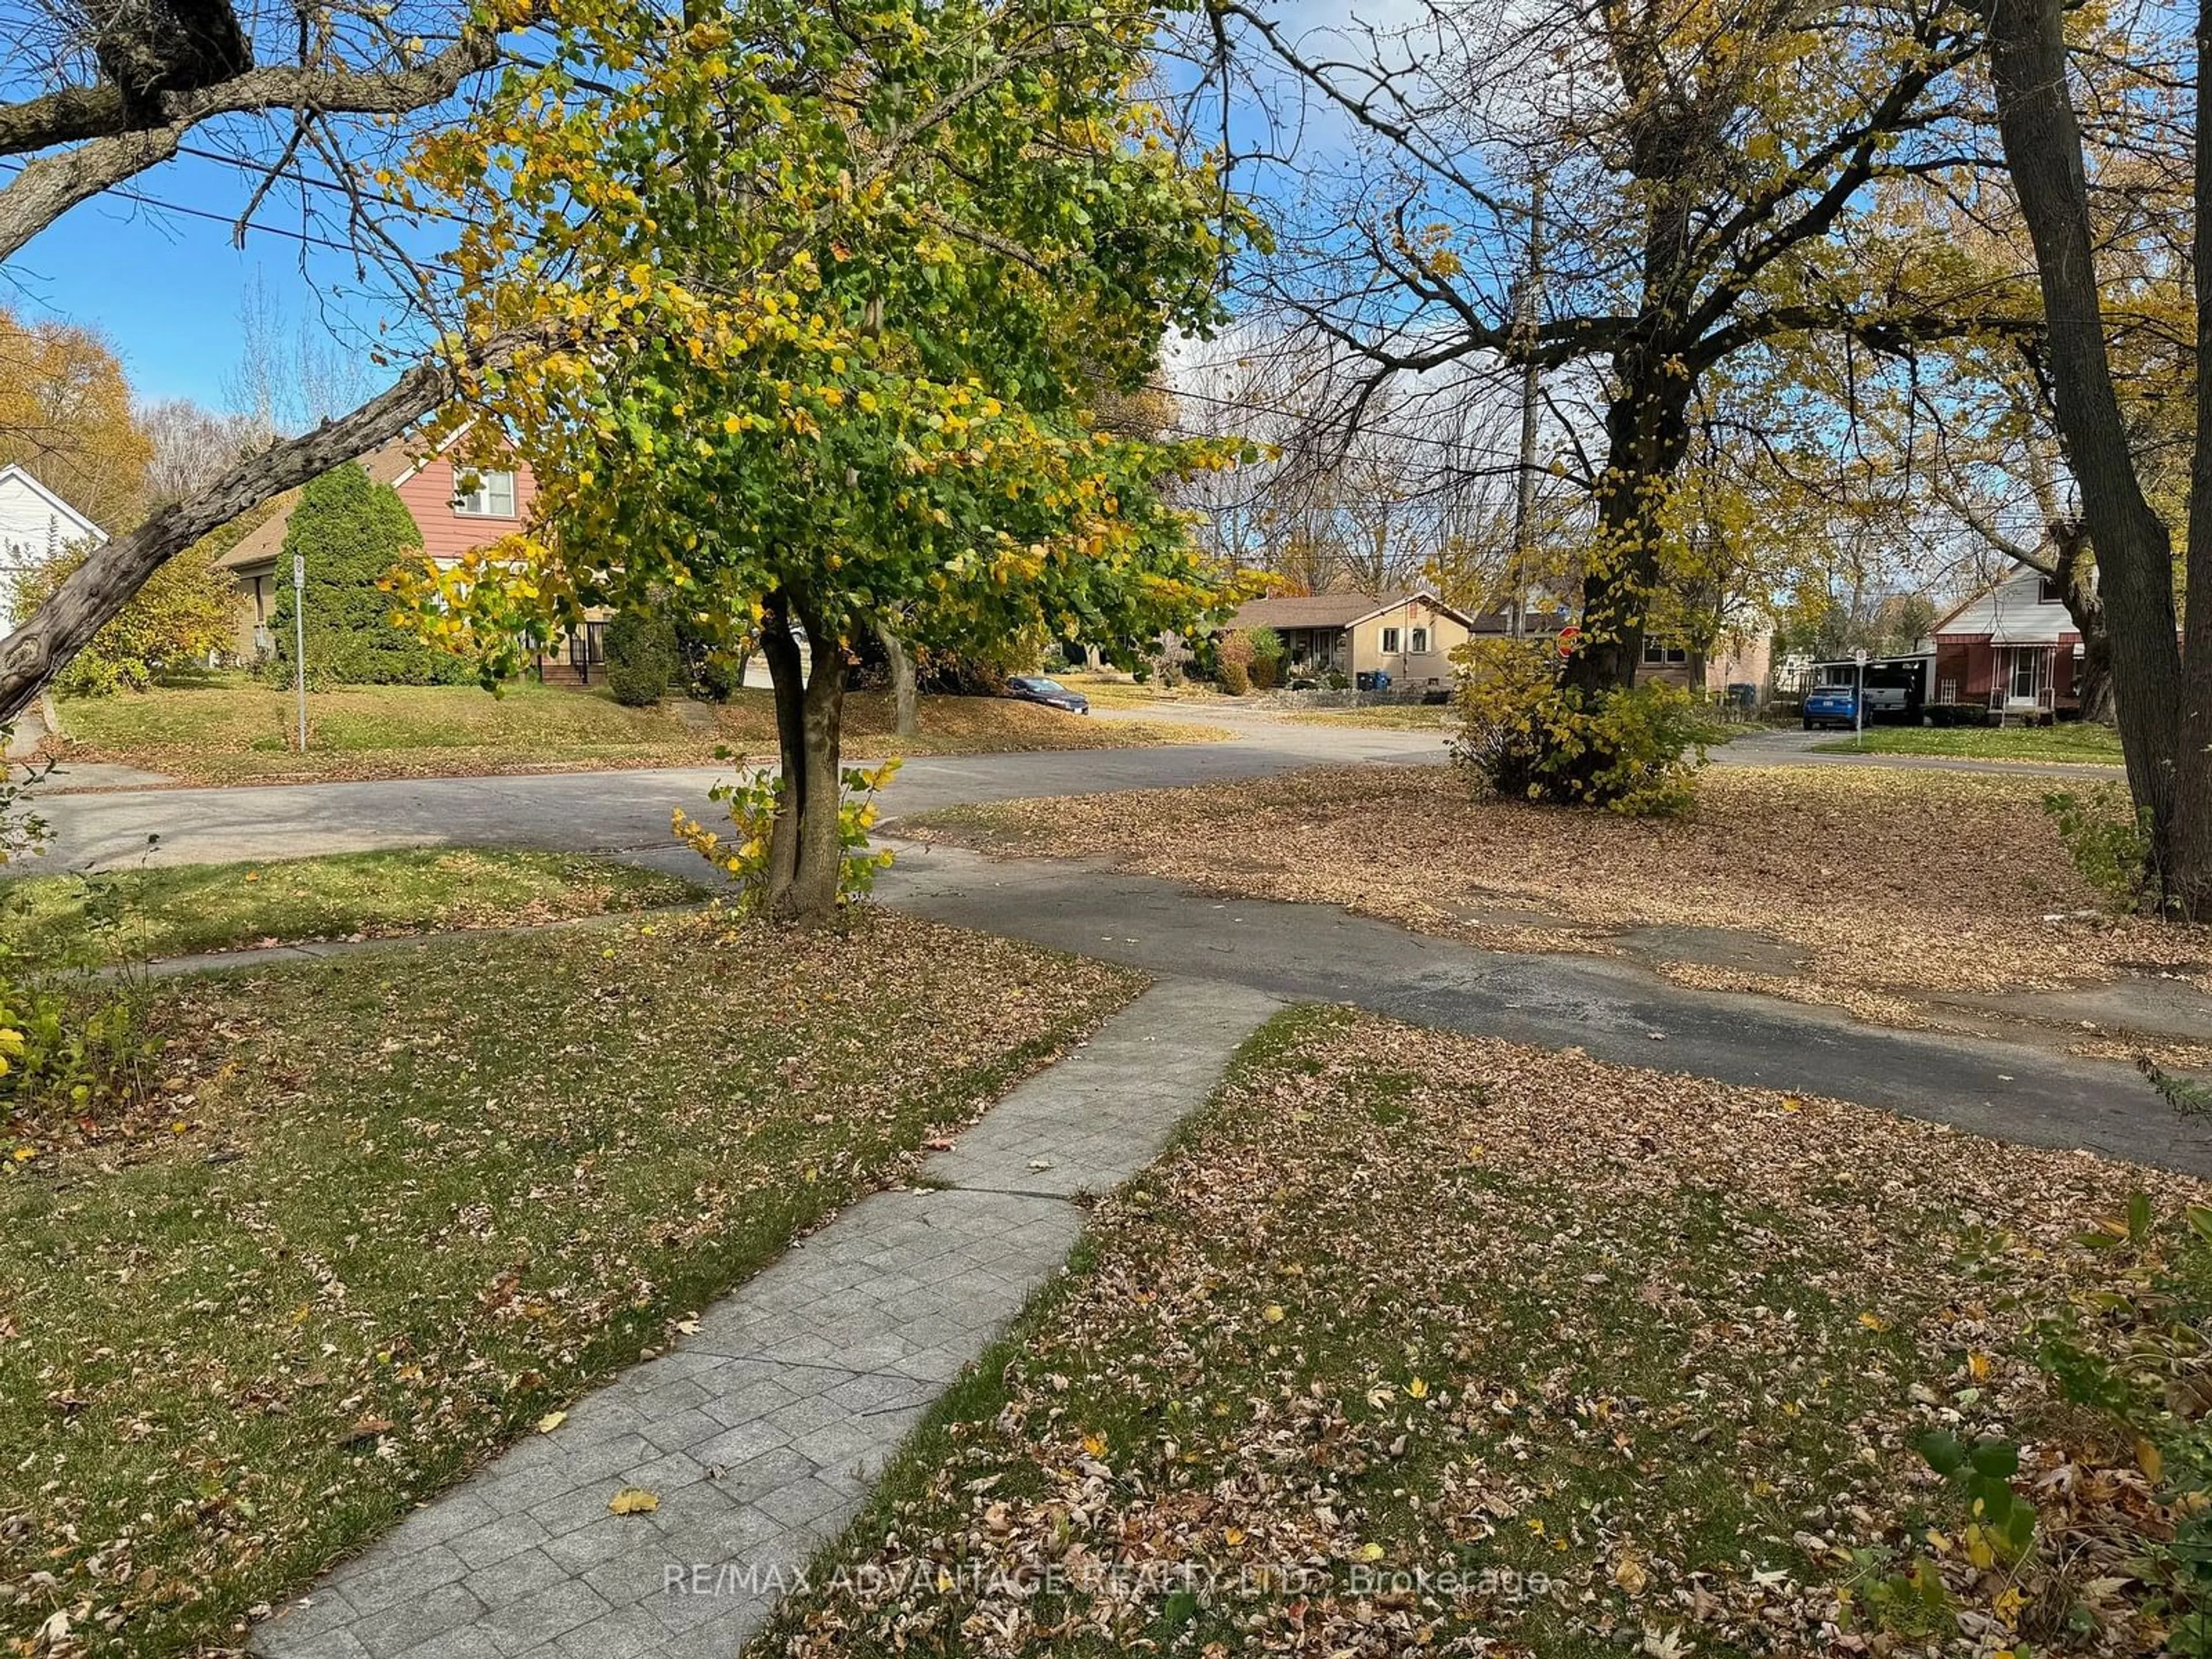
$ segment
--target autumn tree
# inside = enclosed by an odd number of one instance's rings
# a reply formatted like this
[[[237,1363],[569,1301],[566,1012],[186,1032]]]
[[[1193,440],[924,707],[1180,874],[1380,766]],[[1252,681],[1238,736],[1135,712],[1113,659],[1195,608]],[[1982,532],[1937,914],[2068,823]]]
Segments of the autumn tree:
[[[2045,353],[2057,423],[2081,497],[2083,523],[2096,550],[2101,599],[2110,625],[2117,716],[2132,794],[2150,821],[2152,864],[2169,898],[2185,916],[2212,917],[2212,605],[2191,605],[2181,633],[2171,530],[2156,507],[2135,452],[2114,371],[2110,314],[2096,248],[2081,123],[2075,112],[2063,8],[2057,0],[1995,0],[1989,15],[1990,65],[2007,169],[2033,244],[2048,321]],[[2212,124],[2202,118],[2201,92],[2193,134],[2194,414],[2184,582],[2192,596],[2212,592]],[[2212,11],[2200,6],[2197,25],[2199,54],[2212,24]]]
[[[1118,435],[1096,418],[1097,390],[1133,391],[1153,373],[1163,330],[1211,324],[1210,277],[1242,221],[1207,170],[1185,165],[1152,109],[1125,99],[1159,18],[1147,7],[1054,0],[902,0],[863,15],[770,0],[695,0],[681,17],[641,1],[604,5],[572,27],[544,70],[510,70],[484,113],[428,147],[416,177],[471,223],[458,250],[482,333],[556,324],[593,338],[592,351],[526,355],[473,399],[478,427],[509,436],[536,471],[542,518],[528,535],[457,571],[421,573],[426,624],[493,664],[599,605],[641,606],[663,592],[731,648],[757,647],[773,677],[781,766],[763,876],[771,914],[805,923],[827,917],[839,896],[841,726],[848,646],[886,625],[931,649],[993,648],[1016,636],[1093,643],[1126,662],[1162,627],[1189,627],[1213,599],[1213,580],[1160,491],[1182,469],[1223,461],[1225,447]]]
[[[143,502],[152,445],[134,416],[130,387],[113,350],[97,333],[52,320],[27,323],[0,309],[0,465],[17,463],[110,534],[136,521]]]
[[[188,398],[171,398],[140,405],[136,417],[149,447],[145,492],[149,504],[178,501],[190,498],[275,440],[276,431],[253,416],[214,410]]]
[[[1543,368],[1546,395],[1589,399],[1600,435],[1589,479],[1595,520],[1582,563],[1581,631],[1562,672],[1568,699],[1587,708],[1634,684],[1653,596],[1662,586],[1674,495],[1695,439],[1692,412],[1701,382],[1735,354],[1769,340],[1817,334],[1889,349],[1991,317],[1985,289],[1958,289],[1942,244],[1877,200],[1883,185],[1902,192],[1923,174],[1970,164],[1972,109],[1956,73],[1980,47],[1976,14],[1947,0],[1810,4],[1800,0],[1626,0],[1613,5],[1489,9],[1430,6],[1397,31],[1341,29],[1301,39],[1245,0],[1227,0],[1222,10],[1286,67],[1311,112],[1352,135],[1352,164],[1312,170],[1267,288],[1361,370],[1363,390],[1458,365]],[[1532,221],[1543,230],[1540,285],[1529,283]],[[1367,405],[1355,396],[1343,416],[1356,421]]]
[[[1484,608],[1500,602],[1510,582],[1513,452],[1500,434],[1504,416],[1491,387],[1461,372],[1437,375],[1436,385],[1382,388],[1372,395],[1364,417],[1349,428],[1330,420],[1328,411],[1352,392],[1338,364],[1310,336],[1247,321],[1179,365],[1177,408],[1180,430],[1258,439],[1267,453],[1259,464],[1194,479],[1187,500],[1205,516],[1206,535],[1224,558],[1267,571],[1290,592],[1389,592],[1425,581],[1441,586],[1454,602]]]

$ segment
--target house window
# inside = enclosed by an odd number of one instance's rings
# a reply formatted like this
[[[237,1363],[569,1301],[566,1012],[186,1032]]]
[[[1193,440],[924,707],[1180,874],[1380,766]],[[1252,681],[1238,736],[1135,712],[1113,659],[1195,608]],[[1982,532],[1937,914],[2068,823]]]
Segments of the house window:
[[[510,470],[463,472],[457,469],[453,510],[459,515],[511,519],[515,517],[515,473]],[[472,477],[477,488],[471,489],[462,487]]]
[[[2045,576],[2039,578],[2038,586],[2038,603],[2054,604],[2062,602],[2057,582],[2054,579]]]
[[[1677,645],[1668,645],[1658,641],[1647,638],[1643,645],[1642,659],[1645,665],[1675,665],[1687,664],[1687,653],[1686,647]]]
[[[1387,655],[1400,652],[1401,630],[1395,627],[1385,627],[1381,631],[1381,651]]]
[[[1429,629],[1425,627],[1414,627],[1410,630],[1411,647],[1412,653],[1423,654],[1429,651]]]

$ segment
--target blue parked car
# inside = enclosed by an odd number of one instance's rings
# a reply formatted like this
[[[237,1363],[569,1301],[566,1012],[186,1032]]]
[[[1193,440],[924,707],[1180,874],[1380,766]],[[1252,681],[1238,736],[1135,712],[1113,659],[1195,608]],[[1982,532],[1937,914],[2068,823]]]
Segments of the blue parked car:
[[[1818,685],[1808,691],[1802,704],[1803,726],[1808,731],[1831,725],[1854,729],[1858,724],[1858,690],[1851,684]]]

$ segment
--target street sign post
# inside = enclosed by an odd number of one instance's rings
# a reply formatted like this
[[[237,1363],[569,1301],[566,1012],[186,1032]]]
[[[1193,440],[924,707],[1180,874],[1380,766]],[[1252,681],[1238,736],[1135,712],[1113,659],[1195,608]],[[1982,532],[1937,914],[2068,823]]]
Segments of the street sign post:
[[[295,591],[295,690],[297,704],[297,735],[299,750],[304,754],[307,746],[307,731],[304,672],[304,589],[305,562],[303,554],[295,552],[293,560],[293,577]]]
[[[1869,655],[1864,648],[1856,648],[1853,654],[1856,670],[1857,684],[1854,703],[1855,726],[1855,745],[1863,747],[1863,731],[1865,720],[1865,707],[1864,699],[1866,685],[1865,672]]]

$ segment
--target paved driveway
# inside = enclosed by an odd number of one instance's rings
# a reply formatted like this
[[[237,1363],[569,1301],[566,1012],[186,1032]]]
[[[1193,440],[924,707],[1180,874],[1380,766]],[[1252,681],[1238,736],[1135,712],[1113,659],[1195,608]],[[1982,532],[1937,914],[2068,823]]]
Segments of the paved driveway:
[[[2067,1059],[2047,1050],[1859,1026],[1827,1010],[1682,989],[1628,963],[1486,952],[1317,906],[1221,902],[1139,876],[1045,860],[990,864],[963,854],[914,850],[887,874],[879,890],[885,901],[932,916],[1176,975],[1227,981],[1285,999],[1353,1001],[1401,1018],[1758,1085],[1801,1089],[1888,1106],[1999,1137],[2099,1151],[2212,1174],[2212,1133],[2179,1121],[2118,1064]],[[716,769],[677,769],[62,795],[43,804],[58,834],[49,861],[72,865],[209,861],[416,845],[506,845],[610,853],[692,875],[701,866],[668,833],[672,807],[700,808]],[[972,802],[1249,779],[1311,765],[1437,762],[1443,751],[1436,734],[1305,726],[1244,717],[1236,742],[1101,750],[919,759],[908,763],[885,802],[894,814]],[[1747,738],[1723,751],[1734,762],[1798,759],[1786,735]]]
[[[2212,1176],[2212,1125],[2172,1112],[2124,1066],[2015,1043],[1858,1024],[1838,1011],[1762,997],[1686,989],[1620,958],[1490,951],[1322,905],[1218,897],[1092,861],[984,859],[962,849],[909,847],[879,881],[878,896],[891,905],[945,921],[1169,975],[1230,982],[1288,1001],[1348,1002],[1411,1023],[1557,1048],[1577,1048],[1603,1060],[1759,1087],[1829,1095],[2023,1144],[2074,1148]]]

